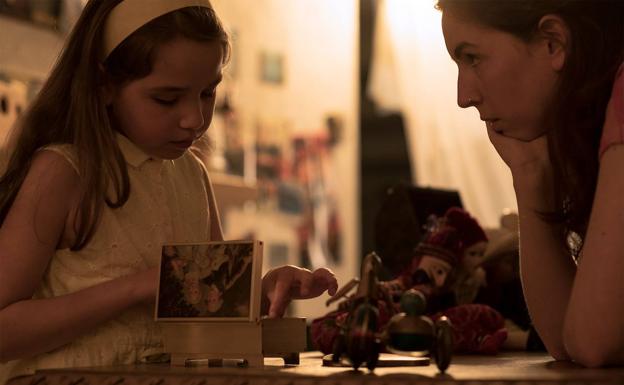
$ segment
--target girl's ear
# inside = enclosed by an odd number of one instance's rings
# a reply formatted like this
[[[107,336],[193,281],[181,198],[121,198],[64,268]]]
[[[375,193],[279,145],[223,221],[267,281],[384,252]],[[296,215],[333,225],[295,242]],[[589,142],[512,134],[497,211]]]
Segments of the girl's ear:
[[[115,88],[111,83],[109,79],[108,75],[104,67],[101,64],[97,67],[100,73],[100,77],[102,80],[99,86],[98,93],[99,91],[100,96],[104,102],[105,106],[109,106],[112,104],[114,95]]]
[[[569,47],[571,43],[571,35],[567,24],[561,17],[553,14],[549,14],[542,17],[538,24],[538,33],[545,44],[547,44],[548,55],[552,68],[557,72],[562,70],[566,59]]]

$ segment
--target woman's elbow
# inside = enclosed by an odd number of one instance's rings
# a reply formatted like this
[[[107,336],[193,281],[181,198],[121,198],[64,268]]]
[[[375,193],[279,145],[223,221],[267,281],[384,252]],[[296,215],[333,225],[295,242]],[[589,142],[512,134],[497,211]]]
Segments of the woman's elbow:
[[[604,367],[617,364],[623,362],[620,356],[618,360],[617,352],[611,349],[605,348],[598,346],[589,346],[582,349],[573,350],[569,352],[571,360],[585,367],[592,368]]]
[[[589,327],[585,329],[581,328],[575,329],[569,327],[565,328],[563,339],[566,350],[571,360],[585,367],[592,368],[602,367],[612,365],[619,365],[624,364],[624,342],[621,329],[619,333],[610,333],[604,330],[593,330]]]

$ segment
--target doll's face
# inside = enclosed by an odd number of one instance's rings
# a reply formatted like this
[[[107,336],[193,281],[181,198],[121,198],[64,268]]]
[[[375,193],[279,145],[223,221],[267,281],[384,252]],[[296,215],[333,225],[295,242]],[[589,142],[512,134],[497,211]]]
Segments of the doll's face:
[[[172,259],[170,263],[174,276],[179,279],[183,279],[184,277],[184,271],[187,264],[188,263],[184,260],[180,258],[174,258],[176,259]]]
[[[482,241],[468,247],[464,251],[462,261],[462,265],[465,270],[471,271],[478,267],[482,263],[484,258],[484,254],[487,246],[487,242]]]
[[[196,304],[200,302],[202,298],[202,293],[200,289],[198,273],[194,272],[190,272],[185,275],[183,286],[184,295],[186,302],[192,305]]]
[[[213,313],[219,310],[223,304],[223,300],[222,293],[215,284],[210,284],[207,289],[205,301],[206,307],[209,312]]]
[[[425,271],[436,288],[442,287],[445,283],[448,276],[452,269],[452,266],[448,263],[438,258],[431,256],[427,255],[423,255],[420,260],[419,268]]]

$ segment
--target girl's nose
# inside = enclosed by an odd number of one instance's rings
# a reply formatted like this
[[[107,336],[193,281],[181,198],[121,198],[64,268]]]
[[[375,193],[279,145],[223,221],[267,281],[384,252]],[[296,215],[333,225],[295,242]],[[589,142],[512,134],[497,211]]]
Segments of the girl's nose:
[[[185,107],[181,116],[180,123],[180,127],[185,129],[194,130],[199,130],[203,128],[205,122],[203,112],[203,106],[201,102],[194,102]]]

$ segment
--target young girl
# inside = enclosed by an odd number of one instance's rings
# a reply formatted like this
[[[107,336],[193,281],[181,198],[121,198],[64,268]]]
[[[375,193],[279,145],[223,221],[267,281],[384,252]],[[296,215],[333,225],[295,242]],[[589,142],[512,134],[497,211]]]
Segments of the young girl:
[[[624,236],[624,101],[624,3],[620,0],[591,1],[543,0],[506,1],[490,0],[438,0],[438,8],[443,11],[442,26],[448,51],[458,66],[458,103],[461,108],[476,107],[486,125],[489,138],[512,173],[519,211],[521,271],[525,296],[534,325],[552,356],[559,360],[570,359],[587,366],[624,365]]]
[[[148,7],[144,0],[92,0],[86,6],[46,84],[21,121],[13,139],[10,162],[0,180],[0,362],[0,384],[8,377],[31,373],[40,368],[124,364],[144,361],[163,350],[158,327],[152,320],[157,281],[157,267],[162,243],[223,239],[209,178],[198,160],[188,149],[210,126],[215,100],[215,93],[230,51],[228,37],[207,0],[150,0]],[[334,294],[337,285],[333,274],[325,268],[310,272],[290,265],[270,271],[262,280],[263,310],[272,317],[282,316],[290,299],[316,297],[326,290]]]

